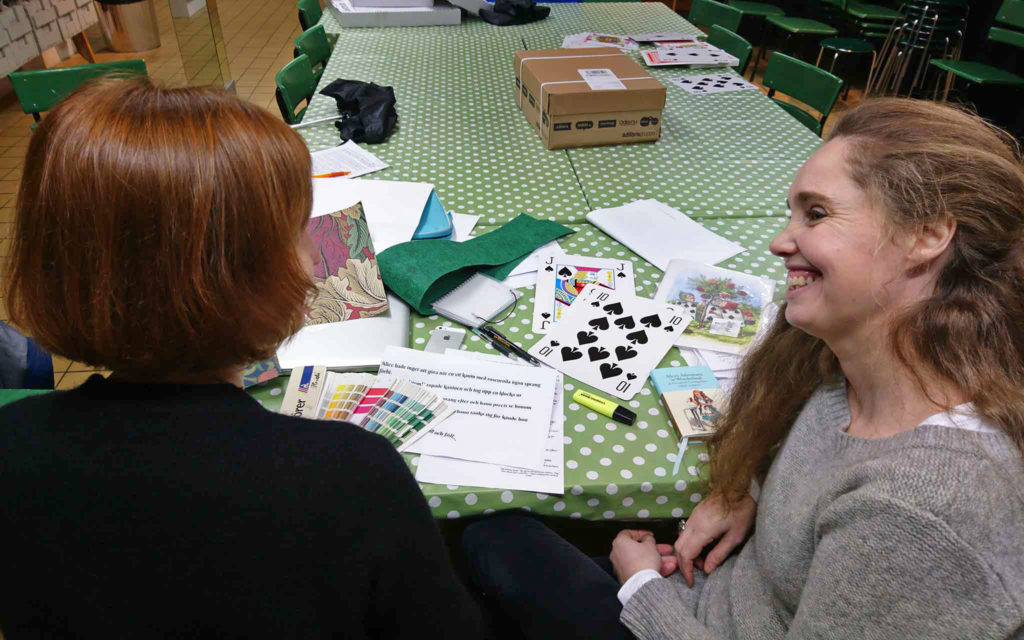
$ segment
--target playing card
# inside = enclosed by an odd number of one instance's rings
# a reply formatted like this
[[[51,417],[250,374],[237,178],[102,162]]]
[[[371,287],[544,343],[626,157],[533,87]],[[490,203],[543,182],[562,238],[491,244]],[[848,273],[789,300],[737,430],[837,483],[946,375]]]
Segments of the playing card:
[[[691,75],[667,79],[672,83],[678,86],[690,94],[695,95],[752,89],[757,89],[757,87],[736,75],[727,73],[720,73],[707,75]]]
[[[709,67],[736,66],[739,62],[737,58],[714,46],[706,43],[685,43],[663,46],[659,46],[654,50],[641,51],[642,58],[648,66],[663,66],[672,65],[696,67]]]
[[[551,254],[538,256],[538,269],[533,321],[533,332],[545,333],[560,320],[573,301],[586,287],[594,285],[613,290],[622,290],[634,296],[634,281],[633,266],[631,260],[617,260],[580,256]]]
[[[695,42],[699,40],[701,36],[690,34],[685,34],[678,32],[657,32],[654,33],[631,34],[628,37],[637,42],[661,42],[665,41],[682,42]]]
[[[766,310],[772,318],[774,281],[739,272],[682,259],[673,259],[669,263],[655,296],[657,301],[678,306],[693,322],[678,336],[677,345],[738,355],[744,354],[758,336],[764,332],[762,321]]]
[[[676,306],[636,297],[625,289],[612,290],[599,287],[587,287],[575,300],[562,320],[549,334],[530,349],[529,353],[561,372],[608,394],[628,401],[642,388],[652,369],[656,367],[686,326],[687,319]]]
[[[597,46],[613,46],[625,51],[638,49],[639,45],[628,36],[596,33],[590,33],[583,39],[583,44],[588,47]]]

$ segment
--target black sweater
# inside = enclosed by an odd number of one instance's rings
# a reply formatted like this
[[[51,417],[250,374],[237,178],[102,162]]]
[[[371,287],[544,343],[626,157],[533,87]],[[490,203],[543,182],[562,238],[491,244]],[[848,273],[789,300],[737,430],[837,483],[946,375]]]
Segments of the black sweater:
[[[400,455],[382,438],[345,423],[327,423],[273,414],[231,385],[148,385],[121,383],[94,376],[76,390],[25,399],[0,409],[0,627],[6,638],[83,636],[110,638],[178,637],[375,638],[476,637],[481,623],[479,611],[455,575],[420,490]]]

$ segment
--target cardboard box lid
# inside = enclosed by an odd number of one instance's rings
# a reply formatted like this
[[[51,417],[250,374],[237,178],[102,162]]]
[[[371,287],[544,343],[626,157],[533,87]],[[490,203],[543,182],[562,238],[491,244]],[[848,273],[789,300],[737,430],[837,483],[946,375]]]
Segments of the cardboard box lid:
[[[515,52],[516,76],[541,101],[540,110],[553,115],[639,110],[663,109],[666,95],[666,88],[627,55],[612,47],[523,51]],[[583,78],[580,69],[609,69],[627,90],[593,89]]]

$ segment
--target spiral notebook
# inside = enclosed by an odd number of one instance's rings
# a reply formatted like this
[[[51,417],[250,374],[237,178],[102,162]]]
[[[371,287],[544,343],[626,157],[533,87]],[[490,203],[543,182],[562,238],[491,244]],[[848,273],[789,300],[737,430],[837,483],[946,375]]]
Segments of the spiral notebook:
[[[495,279],[478,272],[433,303],[432,307],[436,313],[470,327],[477,328],[493,318],[501,311],[516,301],[518,296],[515,290]]]

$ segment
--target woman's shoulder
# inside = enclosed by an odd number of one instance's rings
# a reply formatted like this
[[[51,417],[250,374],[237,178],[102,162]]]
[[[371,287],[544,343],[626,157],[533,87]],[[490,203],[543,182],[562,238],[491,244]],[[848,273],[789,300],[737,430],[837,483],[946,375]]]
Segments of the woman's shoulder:
[[[874,518],[881,522],[912,518],[933,528],[935,532],[962,548],[968,548],[1008,582],[1024,590],[1024,458],[1003,432],[979,432],[934,425],[923,425],[894,439],[882,453],[856,463],[831,499],[832,512],[858,513],[860,518]]]

